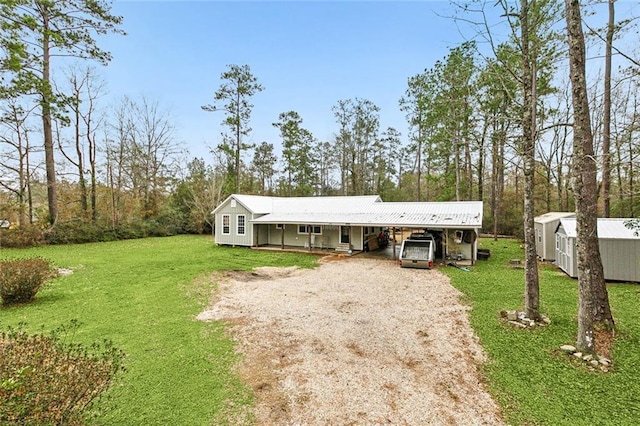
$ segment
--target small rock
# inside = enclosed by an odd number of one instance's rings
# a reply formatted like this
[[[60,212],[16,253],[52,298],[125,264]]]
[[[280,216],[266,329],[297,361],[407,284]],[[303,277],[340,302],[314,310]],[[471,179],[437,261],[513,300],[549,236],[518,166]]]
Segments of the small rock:
[[[525,317],[527,316],[526,315],[525,312],[517,312],[517,315],[518,319],[522,320],[529,319]]]
[[[519,259],[512,259],[508,262],[512,265],[519,265],[521,264],[521,260]]]
[[[515,326],[522,328],[526,328],[526,325],[521,323],[517,321],[509,321],[509,323]]]
[[[589,361],[592,366],[596,367],[600,364],[599,363],[597,360],[593,359],[590,361]]]
[[[574,355],[574,356],[578,358],[582,358],[582,353],[580,352],[576,352],[572,354]]]
[[[610,371],[609,370],[607,367],[603,366],[600,367],[601,371],[602,371],[606,373]]]
[[[604,357],[599,357],[599,363],[603,365],[603,366],[607,366],[611,365],[611,360],[608,359]]]
[[[541,318],[542,323],[547,324],[545,325],[549,325],[551,322],[551,321],[548,317],[543,315]]]
[[[511,311],[507,311],[507,318],[509,321],[513,321],[517,320],[517,314],[515,310],[509,310]]]
[[[63,276],[67,276],[73,274],[73,270],[65,268],[58,268],[57,271],[58,275]]]
[[[584,356],[583,357],[582,359],[587,362],[589,362],[593,360],[593,355],[589,354],[588,354]]]
[[[572,353],[576,351],[576,347],[575,347],[571,345],[563,345],[559,348],[563,351]]]

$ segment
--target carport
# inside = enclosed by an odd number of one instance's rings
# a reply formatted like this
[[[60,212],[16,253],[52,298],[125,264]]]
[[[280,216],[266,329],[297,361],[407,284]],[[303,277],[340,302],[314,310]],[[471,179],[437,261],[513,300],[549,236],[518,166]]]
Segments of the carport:
[[[315,227],[322,227],[326,234],[334,230],[340,241],[332,248],[336,251],[352,252],[364,250],[366,238],[377,234],[382,229],[390,229],[392,256],[396,256],[395,244],[399,237],[412,230],[427,231],[434,234],[437,244],[437,252],[443,260],[446,257],[467,260],[473,264],[477,259],[477,237],[481,228],[483,204],[479,201],[457,202],[380,202],[371,203],[358,211],[351,211],[347,208],[323,211],[301,211],[297,212],[285,210],[264,215],[250,221],[256,226],[273,226],[280,231],[280,246],[284,250],[284,233],[287,226],[307,227],[306,240],[303,247],[310,251],[314,248],[323,248],[323,241],[316,245],[317,237],[313,232]],[[346,201],[351,197],[341,197]]]

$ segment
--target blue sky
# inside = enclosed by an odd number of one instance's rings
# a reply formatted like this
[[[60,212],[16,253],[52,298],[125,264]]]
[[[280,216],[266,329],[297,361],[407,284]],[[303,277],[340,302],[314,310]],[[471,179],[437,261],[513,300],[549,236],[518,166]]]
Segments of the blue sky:
[[[272,125],[281,112],[295,110],[302,116],[305,125],[320,141],[331,141],[336,126],[331,109],[339,100],[358,97],[368,99],[380,107],[381,129],[391,126],[401,131],[406,142],[407,127],[404,115],[398,108],[398,101],[405,91],[407,78],[433,66],[436,61],[445,57],[450,49],[475,35],[472,26],[451,19],[455,12],[448,1],[417,1],[395,2],[373,1],[114,1],[112,12],[124,18],[123,28],[129,35],[100,37],[99,44],[113,54],[112,64],[99,70],[109,87],[109,101],[114,102],[124,95],[138,97],[143,95],[169,109],[177,127],[176,139],[184,143],[190,154],[210,160],[209,148],[220,142],[222,114],[202,111],[201,106],[212,102],[213,94],[220,84],[220,75],[229,64],[248,65],[265,89],[253,98],[252,132],[249,141],[255,143],[267,141],[279,147],[279,133]],[[637,8],[637,2],[617,2],[618,18],[625,14],[624,10]],[[601,26],[607,19],[603,12],[594,18]],[[599,59],[591,64],[596,68],[603,66]]]
[[[234,1],[115,1],[112,12],[124,17],[125,36],[100,38],[100,45],[112,52],[113,59],[109,66],[99,70],[109,87],[109,98],[117,99],[126,94],[133,97],[144,95],[169,109],[178,126],[177,138],[186,143],[192,156],[208,156],[208,147],[218,143],[223,114],[202,111],[201,106],[212,102],[214,92],[220,85],[220,76],[228,64],[247,64],[266,89],[254,97],[251,141],[257,143],[264,140],[279,146],[278,131],[271,125],[282,111],[295,110],[302,116],[305,126],[320,140],[330,140],[336,128],[331,108],[338,100],[357,97],[369,99],[381,108],[381,129],[394,126],[406,136],[407,128],[403,113],[399,112],[398,101],[406,88],[407,78],[430,67],[462,40],[454,22],[437,14],[452,14],[449,2],[404,2]]]

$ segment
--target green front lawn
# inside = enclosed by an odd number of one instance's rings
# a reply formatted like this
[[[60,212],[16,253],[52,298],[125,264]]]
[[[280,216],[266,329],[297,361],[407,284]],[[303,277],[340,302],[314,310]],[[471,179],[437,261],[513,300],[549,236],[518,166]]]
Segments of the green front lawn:
[[[204,323],[192,320],[206,305],[210,287],[209,274],[217,270],[249,270],[257,266],[289,266],[314,267],[317,258],[308,255],[258,251],[240,248],[215,247],[211,237],[193,236],[179,236],[92,244],[42,247],[25,250],[0,250],[0,259],[38,255],[52,260],[57,267],[73,269],[73,275],[57,278],[43,288],[33,303],[22,306],[0,307],[0,328],[26,321],[28,330],[53,329],[75,318],[82,324],[75,339],[87,343],[107,338],[126,353],[127,372],[119,377],[106,400],[98,408],[104,411],[99,417],[100,424],[117,425],[208,425],[218,422],[220,414],[231,407],[245,406],[252,403],[252,396],[231,370],[236,359],[232,342],[218,323]]]
[[[56,266],[75,270],[72,275],[57,278],[42,289],[33,303],[24,306],[0,307],[0,328],[26,321],[30,330],[52,329],[75,318],[82,323],[75,340],[88,343],[107,337],[127,353],[126,364],[128,371],[118,378],[107,400],[97,407],[102,411],[99,423],[111,425],[201,425],[220,424],[228,412],[252,404],[252,394],[233,373],[233,364],[237,361],[232,342],[218,323],[203,323],[192,320],[206,305],[210,287],[209,273],[218,270],[249,270],[257,266],[314,266],[317,258],[305,255],[214,246],[210,237],[182,236],[83,245],[43,247],[26,250],[0,250],[0,259],[38,255],[51,259]],[[572,365],[556,348],[576,340],[577,282],[549,265],[541,268],[541,309],[553,320],[550,326],[534,330],[514,329],[499,320],[499,310],[521,308],[524,288],[523,271],[509,266],[509,260],[524,256],[518,243],[508,240],[482,240],[482,246],[492,250],[489,261],[480,261],[469,273],[452,268],[442,268],[465,295],[463,301],[472,305],[471,322],[490,359],[485,368],[488,386],[501,405],[508,423],[519,425],[633,425],[640,419],[640,285],[615,283],[608,288],[617,327],[617,337],[613,352],[614,367],[609,374],[597,373]]]
[[[549,316],[552,322],[550,326],[534,330],[525,330],[514,328],[499,320],[500,309],[523,309],[524,272],[509,265],[509,259],[525,259],[519,243],[509,240],[481,240],[481,247],[490,248],[492,255],[489,261],[479,261],[470,273],[451,268],[443,269],[452,279],[452,283],[465,294],[465,301],[474,308],[470,313],[471,323],[490,359],[485,369],[490,389],[502,406],[506,420],[513,425],[634,425],[640,423],[640,284],[612,284],[608,285],[610,301],[617,327],[617,336],[613,351],[613,369],[609,374],[591,372],[584,368],[577,368],[556,350],[563,344],[573,344],[576,338],[577,292],[577,280],[571,279],[552,265],[543,265],[540,270],[541,311]]]

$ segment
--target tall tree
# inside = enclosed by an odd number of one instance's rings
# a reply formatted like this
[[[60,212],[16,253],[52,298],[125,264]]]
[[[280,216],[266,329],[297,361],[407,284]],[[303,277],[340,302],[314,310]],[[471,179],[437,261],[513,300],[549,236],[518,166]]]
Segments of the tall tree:
[[[427,71],[408,78],[408,87],[404,96],[399,100],[400,109],[406,113],[407,120],[412,131],[410,135],[412,142],[411,147],[415,151],[416,189],[416,201],[422,201],[422,192],[421,188],[422,178],[423,162],[427,165],[427,176],[429,173],[429,166],[432,160],[428,157],[423,161],[423,151],[426,141],[430,135],[427,134],[430,128],[428,121],[429,115],[433,115],[434,101],[436,94],[437,81],[434,81],[433,71]],[[427,188],[426,200],[429,200],[428,186]]]
[[[611,160],[610,156],[611,136],[611,88],[612,66],[612,55],[613,41],[615,29],[615,0],[608,0],[608,19],[606,35],[605,52],[605,67],[604,82],[603,105],[602,154],[602,185],[603,217],[609,217],[611,208],[610,203],[611,177]]]
[[[97,112],[97,101],[104,93],[104,83],[99,80],[92,68],[88,67],[82,71],[75,69],[70,70],[68,77],[68,82],[70,89],[68,105],[71,112],[71,126],[73,130],[73,135],[70,149],[63,146],[61,138],[59,138],[59,147],[62,154],[77,170],[81,212],[84,216],[88,216],[90,211],[91,220],[95,221],[97,217],[96,201],[97,181],[97,149],[96,132],[103,123],[102,118]],[[89,175],[87,184],[87,171]]]
[[[581,9],[579,0],[565,0],[565,9],[569,50],[569,59],[574,118],[573,129],[574,133],[573,182],[576,205],[577,243],[577,262],[579,289],[578,324],[577,346],[582,350],[589,352],[595,352],[595,325],[600,324],[608,328],[613,327],[614,322],[610,308],[599,248],[597,228],[597,196],[596,165],[594,161],[593,137],[591,127],[585,68],[585,45],[582,27]]]
[[[15,195],[18,209],[18,225],[23,226],[29,224],[33,216],[32,191],[31,193],[32,167],[30,161],[30,156],[33,151],[29,139],[29,135],[32,131],[27,124],[29,117],[33,110],[25,110],[15,98],[10,98],[0,112],[0,190],[6,190]]]
[[[140,101],[124,98],[116,112],[114,125],[115,137],[108,149],[108,163],[113,200],[113,208],[118,209],[122,207],[118,202],[123,190],[130,192],[138,205],[135,213],[147,218],[156,216],[162,208],[162,203],[173,183],[177,167],[177,161],[182,153],[175,137],[174,125],[169,113],[156,102],[143,97]],[[115,224],[122,215],[116,212],[113,215]]]
[[[229,134],[227,140],[232,141],[232,145],[227,148],[234,153],[234,163],[235,187],[232,191],[237,192],[240,188],[241,166],[242,152],[253,146],[245,141],[251,130],[249,123],[253,106],[250,102],[251,97],[265,89],[259,82],[257,78],[252,74],[248,65],[228,65],[228,69],[221,74],[222,83],[220,87],[214,94],[214,103],[202,106],[203,110],[211,112],[223,111],[226,116],[222,123],[229,128]]]
[[[535,153],[537,126],[536,120],[537,116],[537,56],[530,32],[533,14],[529,7],[535,7],[535,1],[521,0],[520,18],[522,63],[522,86],[524,105],[523,110],[522,133],[522,148],[525,184],[524,197],[525,277],[525,309],[528,317],[536,321],[540,319],[539,306],[539,280],[537,262],[537,256],[534,221],[535,211],[534,184],[535,162]]]
[[[72,57],[97,60],[105,65],[112,59],[109,53],[100,49],[93,37],[98,34],[115,33],[123,33],[118,27],[123,19],[110,13],[111,5],[109,1],[93,0],[15,0],[3,2],[0,11],[2,38],[8,37],[15,40],[8,45],[13,54],[15,74],[11,84],[13,91],[22,94],[36,93],[41,110],[47,180],[49,219],[52,224],[57,220],[58,212],[52,119],[53,115],[61,112],[59,107],[64,105],[67,98],[53,91],[51,74],[53,58],[60,57]]]
[[[263,195],[270,193],[272,186],[272,180],[275,173],[275,166],[277,159],[274,153],[274,145],[263,141],[255,150],[252,163],[252,167],[257,176],[260,183],[259,193]]]
[[[280,114],[277,122],[273,123],[273,126],[279,129],[282,140],[283,155],[283,161],[285,176],[286,194],[302,196],[314,194],[317,183],[316,169],[314,160],[312,155],[316,142],[311,132],[301,126],[303,121],[297,112],[293,111],[289,111]]]
[[[336,149],[340,158],[341,180],[341,191],[346,195],[361,195],[369,193],[373,190],[369,185],[372,181],[371,174],[373,144],[378,139],[379,125],[379,107],[369,100],[356,98],[345,100],[340,100],[332,109],[339,127],[336,137]]]

